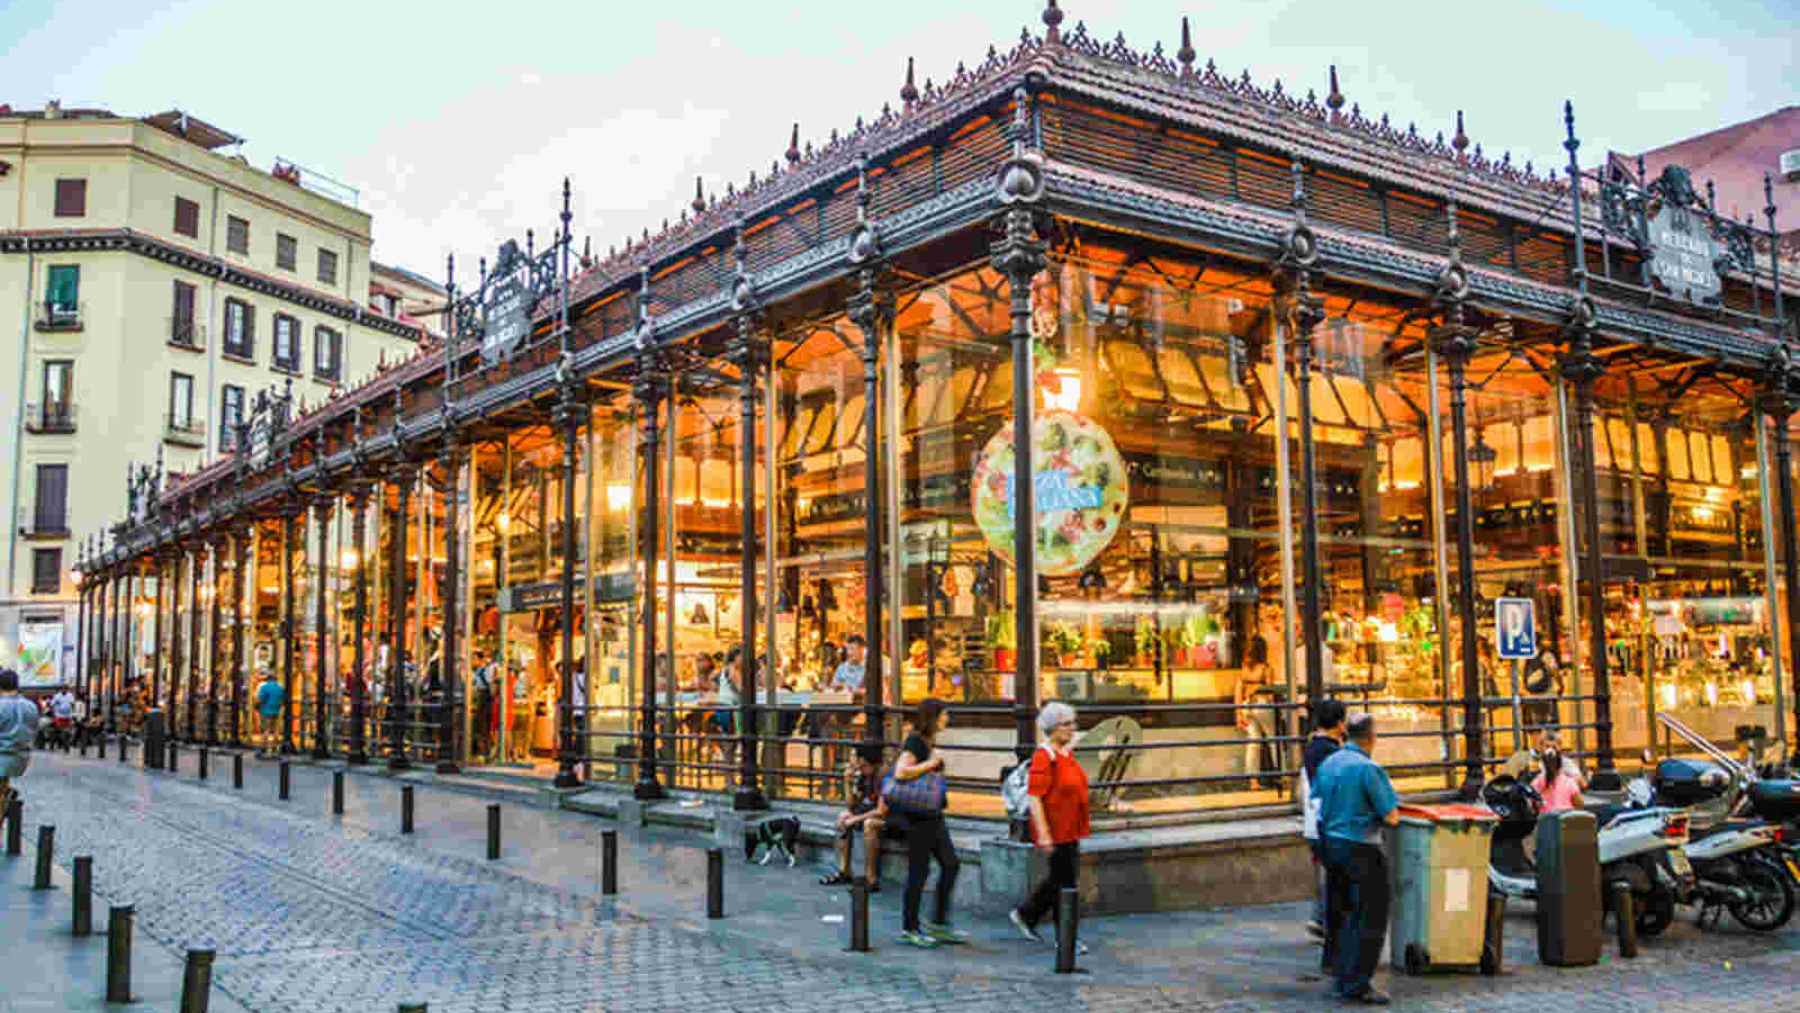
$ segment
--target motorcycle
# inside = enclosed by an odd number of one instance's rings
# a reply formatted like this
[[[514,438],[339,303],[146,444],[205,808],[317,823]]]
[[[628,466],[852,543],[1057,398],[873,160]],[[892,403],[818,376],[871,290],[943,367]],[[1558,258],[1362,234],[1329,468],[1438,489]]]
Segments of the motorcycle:
[[[1672,922],[1678,898],[1692,889],[1694,875],[1682,850],[1689,829],[1686,811],[1650,805],[1647,786],[1638,788],[1638,798],[1629,804],[1589,806],[1597,824],[1597,841],[1605,910],[1616,915],[1612,883],[1626,883],[1633,898],[1634,920],[1639,936],[1656,936]],[[1522,841],[1534,831],[1541,808],[1541,796],[1519,777],[1501,773],[1482,788],[1482,801],[1501,818],[1493,837],[1489,874],[1490,885],[1508,897],[1536,900],[1538,889],[1535,866],[1525,854]]]

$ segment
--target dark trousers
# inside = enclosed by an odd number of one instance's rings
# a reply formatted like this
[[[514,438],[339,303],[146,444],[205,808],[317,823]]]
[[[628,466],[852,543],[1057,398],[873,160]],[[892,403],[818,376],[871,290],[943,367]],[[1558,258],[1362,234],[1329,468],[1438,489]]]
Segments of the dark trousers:
[[[1325,838],[1322,842],[1328,873],[1327,940],[1337,994],[1353,998],[1370,988],[1385,939],[1389,919],[1390,887],[1388,869],[1381,847],[1339,838]]]
[[[942,924],[947,922],[951,893],[960,866],[944,820],[939,815],[926,818],[908,818],[906,832],[908,868],[903,901],[903,930],[918,931],[922,896],[931,861],[935,858],[939,866],[933,921]]]
[[[1055,920],[1059,914],[1057,903],[1062,888],[1074,888],[1078,886],[1079,854],[1079,841],[1056,844],[1049,856],[1049,875],[1033,891],[1028,899],[1019,909],[1020,917],[1029,925],[1035,927],[1047,913]]]

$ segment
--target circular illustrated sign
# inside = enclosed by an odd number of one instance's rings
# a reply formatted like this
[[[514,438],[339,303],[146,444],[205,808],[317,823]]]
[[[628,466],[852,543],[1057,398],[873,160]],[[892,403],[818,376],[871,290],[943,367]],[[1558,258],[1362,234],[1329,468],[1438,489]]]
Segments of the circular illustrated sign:
[[[1041,413],[1033,423],[1033,483],[1037,530],[1038,572],[1053,577],[1081,572],[1114,539],[1126,512],[1129,484],[1124,463],[1106,430],[1090,419],[1067,411],[1054,410]],[[1014,461],[1010,421],[994,435],[975,457],[971,506],[978,526],[993,552],[1010,562],[1014,540]]]

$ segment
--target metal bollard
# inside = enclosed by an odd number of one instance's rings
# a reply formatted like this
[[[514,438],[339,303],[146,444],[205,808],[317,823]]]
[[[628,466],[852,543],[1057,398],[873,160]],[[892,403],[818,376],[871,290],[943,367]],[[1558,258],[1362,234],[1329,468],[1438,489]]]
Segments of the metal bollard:
[[[244,763],[243,754],[233,754],[233,789],[242,789],[244,782]]]
[[[209,1004],[213,962],[216,951],[209,949],[187,949],[179,1009],[180,1013],[207,1013]]]
[[[15,796],[9,803],[6,817],[7,825],[5,850],[8,857],[15,857],[22,855],[22,833],[23,801]]]
[[[1079,913],[1078,894],[1075,888],[1065,887],[1059,890],[1055,972],[1061,974],[1073,973],[1076,969],[1075,963]]]
[[[109,908],[106,1001],[110,1003],[131,1003],[131,956],[134,910],[132,905],[116,905]]]
[[[72,935],[76,937],[88,937],[92,931],[92,856],[83,855],[73,858]]]
[[[179,745],[172,740],[167,743],[165,755],[165,771],[172,773],[179,773]]]
[[[706,850],[706,915],[708,919],[722,919],[724,915],[723,880],[723,853],[718,847]]]
[[[118,762],[122,764],[128,762],[129,744],[129,740],[121,735],[118,742]]]
[[[618,891],[617,860],[617,832],[613,830],[604,830],[601,836],[601,855],[602,859],[601,878],[602,895],[616,895]]]
[[[288,800],[290,796],[291,781],[290,774],[290,766],[288,761],[282,760],[278,766],[278,800]]]
[[[331,792],[331,811],[333,815],[341,816],[344,812],[344,781],[345,775],[342,770],[333,771],[333,776]]]
[[[869,898],[868,879],[860,876],[854,879],[851,887],[850,934],[849,952],[870,952],[869,938],[868,903]]]
[[[487,805],[487,860],[492,861],[499,860],[501,852],[501,806],[496,803]]]
[[[398,1005],[398,1013],[428,1013],[428,1004],[424,1003],[402,1003]]]
[[[37,845],[35,875],[32,889],[39,891],[52,889],[51,874],[53,862],[55,827],[51,825],[41,825]]]
[[[82,758],[86,759],[88,745],[86,737],[78,734],[77,739],[77,743],[78,755]]]
[[[1616,882],[1610,886],[1613,892],[1616,923],[1616,934],[1619,956],[1623,959],[1636,959],[1639,951],[1637,930],[1635,922],[1635,901],[1628,883]]]
[[[205,782],[209,776],[209,751],[207,747],[203,746],[199,748],[198,757],[198,779]]]
[[[411,834],[414,830],[414,790],[412,785],[403,785],[401,789],[401,834]]]
[[[103,733],[97,737],[97,759],[102,760],[106,759],[107,749],[107,736]]]

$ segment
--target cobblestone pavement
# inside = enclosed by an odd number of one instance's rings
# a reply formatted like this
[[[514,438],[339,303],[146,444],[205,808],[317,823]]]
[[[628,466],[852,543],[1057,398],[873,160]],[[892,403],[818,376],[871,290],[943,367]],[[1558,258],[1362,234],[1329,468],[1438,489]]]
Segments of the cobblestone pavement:
[[[257,1013],[392,1010],[398,1002],[426,1001],[434,1011],[684,1010],[1046,1010],[1306,1009],[1321,1004],[1326,986],[1313,972],[1318,953],[1300,934],[1301,905],[1087,920],[1083,935],[1095,944],[1082,976],[1052,976],[1047,951],[1012,938],[1004,924],[972,923],[973,945],[929,953],[893,944],[899,890],[891,883],[874,905],[875,955],[844,954],[844,894],[814,886],[816,870],[745,866],[728,859],[728,918],[702,919],[701,846],[677,831],[620,829],[622,900],[597,896],[595,841],[608,822],[567,812],[507,806],[504,860],[482,860],[486,800],[418,786],[418,834],[398,835],[395,783],[361,776],[347,777],[345,817],[327,814],[327,770],[295,766],[291,802],[275,800],[273,764],[249,761],[244,792],[230,790],[228,761],[214,763],[215,780],[198,784],[190,752],[179,775],[146,772],[131,764],[38,754],[26,782],[27,824],[56,823],[59,859],[94,854],[96,891],[109,900],[136,904],[139,931],[176,950],[192,945],[217,948],[216,988]],[[1547,1004],[1580,1009],[1800,1010],[1800,927],[1761,937],[1729,927],[1701,934],[1686,918],[1633,962],[1607,959],[1592,969],[1554,969],[1537,966],[1529,908],[1509,918],[1508,972],[1497,980],[1463,975],[1387,981],[1403,1008],[1543,1010]]]

